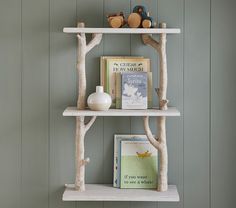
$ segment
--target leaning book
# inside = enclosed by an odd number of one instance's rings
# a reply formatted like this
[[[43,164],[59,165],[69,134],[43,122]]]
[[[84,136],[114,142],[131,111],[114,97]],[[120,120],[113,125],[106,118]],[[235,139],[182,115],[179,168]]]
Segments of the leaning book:
[[[106,69],[104,81],[103,83],[105,87],[105,91],[109,94],[111,95],[112,101],[112,105],[114,108],[115,104],[115,73],[118,72],[150,72],[150,59],[146,58],[138,58],[114,59],[110,58],[112,59],[106,59]]]
[[[129,135],[117,134],[115,135],[114,136],[114,154],[113,179],[113,187],[115,187],[119,188],[120,186],[120,169],[121,159],[120,155],[121,151],[121,141],[147,141],[147,136],[145,135]]]
[[[121,74],[123,73],[117,72],[115,76],[116,77],[115,84],[115,94],[116,108],[119,109],[121,108],[121,100],[122,102],[121,95]],[[147,95],[148,104],[148,108],[152,108],[153,106],[153,101],[152,92],[153,88],[152,77],[152,72],[147,72],[147,80],[148,84]]]
[[[147,109],[148,105],[148,103],[147,96],[148,92],[147,73],[143,72],[136,72],[132,73],[128,72],[126,73],[122,73],[121,78],[121,88],[122,90],[121,95],[122,93],[121,100],[121,108],[124,109]]]
[[[157,155],[157,150],[147,141],[121,141],[121,163],[120,184],[120,188],[157,188],[157,160],[158,162]]]

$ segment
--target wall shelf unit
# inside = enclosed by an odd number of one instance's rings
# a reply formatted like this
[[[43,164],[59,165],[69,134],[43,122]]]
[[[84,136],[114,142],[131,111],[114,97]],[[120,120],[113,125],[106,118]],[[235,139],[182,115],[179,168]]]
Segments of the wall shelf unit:
[[[84,23],[79,22],[77,27],[67,27],[63,29],[63,33],[69,33],[76,34],[78,39],[77,75],[78,88],[77,90],[78,94],[77,107],[67,107],[63,113],[63,116],[72,116],[76,118],[76,144],[76,175],[75,184],[68,184],[63,195],[63,201],[179,201],[179,196],[176,186],[172,185],[168,185],[168,179],[167,175],[168,169],[168,159],[166,139],[166,117],[175,116],[180,116],[180,112],[174,107],[168,107],[168,101],[166,97],[167,93],[167,69],[166,46],[166,42],[167,34],[178,34],[181,32],[179,28],[167,28],[165,23],[161,23],[159,28],[148,28],[150,29],[138,28],[86,28]],[[160,57],[159,76],[157,94],[158,98],[158,108],[143,110],[133,110],[111,109],[107,111],[93,111],[86,108],[86,71],[85,62],[86,54],[102,41],[102,34],[140,34],[144,44],[153,47]],[[149,141],[159,152],[159,157],[158,186],[157,190],[139,189],[124,189],[114,188],[110,185],[94,184],[85,184],[85,165],[89,162],[89,158],[84,158],[84,141],[86,133],[95,121],[97,116],[138,116],[143,117],[143,121],[145,132]],[[155,138],[149,126],[149,117],[156,117],[157,125],[157,135]],[[88,44],[86,40],[86,33],[92,33],[92,38]],[[152,34],[159,34],[159,41],[155,40]],[[86,116],[91,117],[87,123],[84,121]]]
[[[176,186],[172,185],[168,185],[168,191],[162,192],[157,192],[156,190],[150,189],[125,189],[113,188],[111,184],[86,184],[86,190],[83,192],[79,192],[75,190],[74,184],[66,184],[66,189],[63,195],[62,201],[67,201],[137,201],[170,202],[175,202],[179,201],[179,197]]]
[[[163,33],[168,34],[178,34],[181,32],[179,28],[164,28],[166,29],[160,28],[151,28],[147,29],[141,28],[87,28],[69,27],[65,27],[63,30],[64,33],[76,33],[74,34],[83,33],[89,33],[96,34],[94,33],[109,34],[159,34]]]
[[[174,107],[170,107],[166,110],[160,110],[156,108],[143,110],[130,110],[114,109],[110,109],[107,111],[93,111],[88,109],[82,110],[78,110],[77,107],[67,107],[63,113],[63,116],[180,116],[180,112]]]

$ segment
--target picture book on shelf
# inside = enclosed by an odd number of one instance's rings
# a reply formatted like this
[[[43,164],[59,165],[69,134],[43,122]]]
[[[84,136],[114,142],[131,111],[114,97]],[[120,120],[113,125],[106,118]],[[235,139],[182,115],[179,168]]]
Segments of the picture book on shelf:
[[[120,165],[121,159],[120,155],[121,151],[120,146],[120,142],[125,140],[140,141],[147,141],[147,139],[146,135],[114,135],[114,155],[113,172],[113,187],[115,187],[119,188],[120,186]]]
[[[148,90],[147,81],[147,73],[143,72],[133,73],[126,72],[121,74],[121,108],[124,109],[147,109],[147,88]]]
[[[120,180],[120,188],[157,188],[157,150],[147,141],[121,141],[121,157]]]
[[[129,59],[135,59],[144,58],[141,56],[101,56],[100,59],[100,85],[104,87],[105,90],[106,88],[106,72],[107,60],[110,59],[116,59],[120,60]]]
[[[101,58],[101,85],[103,85],[106,92],[110,94],[112,99],[112,107],[115,107],[115,73],[118,72],[149,72],[150,70],[150,59],[146,58],[138,57],[124,57],[120,58]]]
[[[121,91],[122,91],[121,86],[121,72],[117,72],[115,75],[115,97],[116,107],[117,109],[121,109],[121,100],[122,102],[121,95],[122,94]],[[153,89],[152,76],[152,72],[147,72],[147,89],[148,87],[147,92],[148,108],[152,108],[153,106],[153,97],[152,93]]]

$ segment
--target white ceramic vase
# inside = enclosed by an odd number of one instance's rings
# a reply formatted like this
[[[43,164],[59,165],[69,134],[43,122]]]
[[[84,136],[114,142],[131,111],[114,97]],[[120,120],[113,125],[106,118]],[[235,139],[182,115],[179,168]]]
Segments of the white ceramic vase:
[[[91,94],[88,98],[87,101],[88,105],[91,110],[98,111],[105,111],[109,109],[111,105],[112,102],[110,94],[104,93],[103,86],[96,86],[96,92]]]

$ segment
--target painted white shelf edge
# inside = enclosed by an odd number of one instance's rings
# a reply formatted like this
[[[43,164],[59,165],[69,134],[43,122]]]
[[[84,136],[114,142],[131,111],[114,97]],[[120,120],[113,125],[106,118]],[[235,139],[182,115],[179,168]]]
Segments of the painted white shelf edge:
[[[180,112],[174,107],[168,107],[168,109],[166,110],[160,110],[156,108],[151,109],[139,110],[132,110],[114,109],[110,109],[107,111],[93,111],[88,109],[84,110],[79,110],[75,107],[67,107],[63,113],[63,116],[180,116]]]
[[[86,28],[70,27],[66,27],[62,29],[64,33],[98,33],[117,34],[159,34],[163,33],[170,34],[178,34],[182,31],[178,28],[138,28],[92,28],[84,27]]]
[[[164,192],[159,192],[153,189],[125,189],[113,188],[111,184],[86,184],[86,190],[83,192],[79,192],[74,189],[74,184],[66,184],[66,188],[64,192],[62,200],[65,201],[154,201],[171,202],[175,202],[179,201],[179,195],[177,189],[175,185],[170,185],[168,186],[168,190]]]

